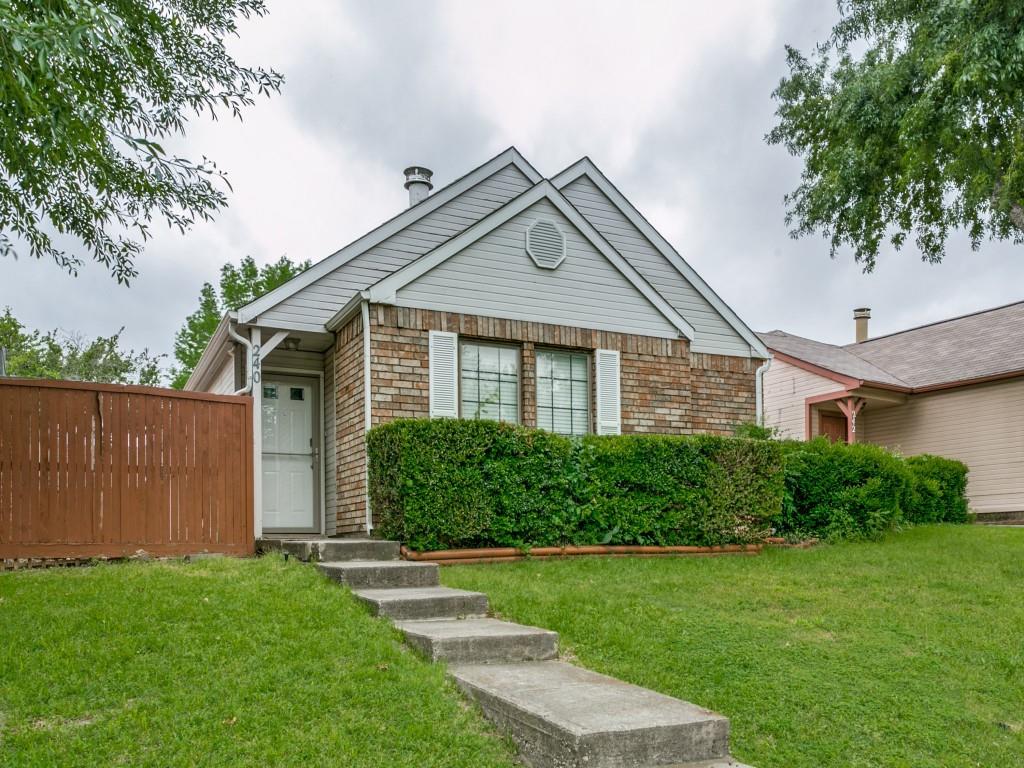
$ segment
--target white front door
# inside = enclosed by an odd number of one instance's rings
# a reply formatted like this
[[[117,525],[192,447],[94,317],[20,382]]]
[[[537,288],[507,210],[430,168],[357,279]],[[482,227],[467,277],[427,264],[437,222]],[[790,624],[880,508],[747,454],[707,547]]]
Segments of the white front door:
[[[262,456],[263,528],[273,532],[318,532],[320,520],[318,498],[319,456],[317,431],[315,427],[318,410],[318,380],[304,377],[266,374],[262,382]]]

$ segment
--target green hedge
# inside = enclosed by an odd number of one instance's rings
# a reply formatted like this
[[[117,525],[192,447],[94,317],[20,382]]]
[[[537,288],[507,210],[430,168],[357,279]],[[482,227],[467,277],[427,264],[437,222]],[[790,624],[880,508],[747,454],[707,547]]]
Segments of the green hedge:
[[[963,522],[967,520],[966,483],[967,467],[960,462],[933,456],[903,458],[875,445],[831,443],[824,437],[809,442],[785,441],[781,443],[784,456],[785,490],[781,514],[772,522],[778,534],[791,538],[819,537],[831,540],[854,538],[874,538],[905,523],[932,522]]]
[[[416,550],[485,546],[536,546],[572,544],[706,545],[755,541],[764,537],[782,502],[781,448],[774,442],[707,436],[653,436],[589,437],[573,440],[547,432],[483,420],[400,420],[374,428],[368,436],[370,498],[377,528],[384,536],[400,539]]]
[[[959,461],[926,454],[907,458],[907,462],[914,476],[913,501],[907,518],[914,523],[944,522],[963,523],[969,521],[966,493],[968,467]]]

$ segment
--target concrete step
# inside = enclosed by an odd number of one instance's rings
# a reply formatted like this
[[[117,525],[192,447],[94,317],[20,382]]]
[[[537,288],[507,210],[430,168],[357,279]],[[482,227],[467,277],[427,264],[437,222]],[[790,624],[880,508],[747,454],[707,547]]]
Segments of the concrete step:
[[[404,633],[406,642],[432,661],[445,661],[456,664],[506,663],[549,660],[557,657],[558,633],[547,630],[488,618],[466,618],[468,619],[400,621],[395,624]]]
[[[486,615],[488,608],[488,600],[485,594],[438,586],[428,587],[380,589],[354,589],[354,594],[369,605],[375,614],[395,620],[436,619],[457,618],[461,616],[476,617]]]
[[[439,584],[438,565],[431,563],[421,563],[392,560],[375,561],[370,560],[335,562],[320,562],[317,567],[320,571],[339,583],[355,588],[431,587]]]
[[[304,561],[338,561],[369,560],[378,561],[399,559],[400,543],[392,541],[364,538],[333,538],[311,537],[288,539],[261,539],[258,543],[258,548],[262,551],[280,551]]]
[[[478,703],[487,717],[517,742],[523,762],[534,768],[649,768],[718,761],[728,765],[728,719],[695,705],[558,661],[545,661],[514,664],[454,665],[448,669],[462,691]]]

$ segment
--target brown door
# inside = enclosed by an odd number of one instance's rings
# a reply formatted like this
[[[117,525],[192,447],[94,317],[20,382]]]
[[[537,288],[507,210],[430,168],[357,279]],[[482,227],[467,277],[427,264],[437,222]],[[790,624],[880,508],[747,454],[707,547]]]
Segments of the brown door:
[[[819,435],[827,436],[831,442],[847,442],[847,420],[845,416],[825,413],[819,413]]]

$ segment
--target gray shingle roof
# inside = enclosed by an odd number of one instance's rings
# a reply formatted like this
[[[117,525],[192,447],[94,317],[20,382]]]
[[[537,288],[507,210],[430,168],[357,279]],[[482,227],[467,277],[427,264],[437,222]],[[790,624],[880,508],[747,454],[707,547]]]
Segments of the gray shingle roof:
[[[858,379],[908,388],[910,385],[883,369],[865,360],[842,347],[817,341],[775,330],[770,332],[758,334],[762,341],[771,349],[839,374]]]
[[[843,346],[831,345],[776,331],[759,335],[769,348],[838,373],[868,382],[922,388],[1020,372],[1024,372],[1024,302],[1019,302]]]

